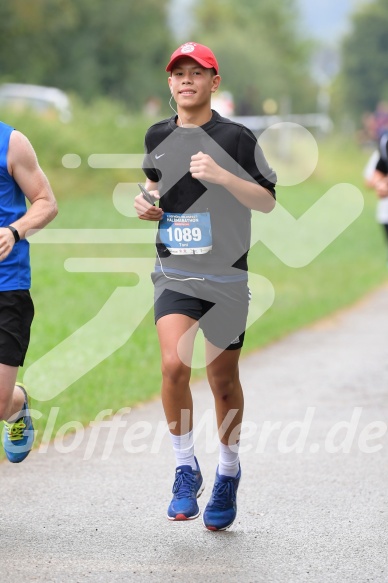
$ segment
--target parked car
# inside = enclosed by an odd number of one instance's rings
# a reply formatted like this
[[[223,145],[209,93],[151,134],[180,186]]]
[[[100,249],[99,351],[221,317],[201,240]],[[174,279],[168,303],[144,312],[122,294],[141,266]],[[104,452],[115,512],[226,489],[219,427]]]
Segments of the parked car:
[[[72,116],[69,98],[63,91],[57,88],[26,84],[7,83],[0,85],[0,107],[5,106],[19,109],[30,108],[34,110],[45,114],[53,111],[59,115],[59,119],[64,122],[70,121]]]

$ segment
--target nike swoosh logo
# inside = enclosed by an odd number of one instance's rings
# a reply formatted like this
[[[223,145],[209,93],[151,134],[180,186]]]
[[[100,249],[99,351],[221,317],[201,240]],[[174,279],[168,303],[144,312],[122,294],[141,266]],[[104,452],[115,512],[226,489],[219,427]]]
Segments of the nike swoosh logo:
[[[162,155],[156,155],[155,153],[155,158],[156,160],[165,155],[165,153],[160,154]]]

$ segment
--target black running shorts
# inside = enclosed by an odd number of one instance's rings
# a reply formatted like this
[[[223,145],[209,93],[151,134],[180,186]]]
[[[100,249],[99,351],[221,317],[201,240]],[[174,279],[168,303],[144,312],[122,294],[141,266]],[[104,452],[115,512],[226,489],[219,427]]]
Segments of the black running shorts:
[[[30,330],[34,315],[34,308],[29,290],[16,290],[10,291],[0,292],[0,364],[3,364],[16,367],[23,365],[29,344],[30,338]]]
[[[155,323],[163,316],[171,314],[181,314],[186,315],[199,322],[199,326],[202,330],[206,339],[218,348],[229,350],[239,349],[243,346],[250,296],[250,292],[246,281],[222,283],[210,281],[181,281],[169,280],[162,274],[153,272],[152,277],[155,288],[154,303]]]

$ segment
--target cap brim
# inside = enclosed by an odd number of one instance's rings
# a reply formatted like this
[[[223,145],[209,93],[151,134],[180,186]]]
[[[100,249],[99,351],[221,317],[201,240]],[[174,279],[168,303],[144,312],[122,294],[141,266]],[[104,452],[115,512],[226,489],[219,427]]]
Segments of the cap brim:
[[[203,67],[209,69],[214,68],[216,71],[216,67],[215,67],[202,59],[193,56],[189,54],[181,54],[183,55],[179,55],[170,61],[166,68],[166,72],[170,72],[172,68],[176,63],[179,60],[186,57],[191,59],[195,61]]]

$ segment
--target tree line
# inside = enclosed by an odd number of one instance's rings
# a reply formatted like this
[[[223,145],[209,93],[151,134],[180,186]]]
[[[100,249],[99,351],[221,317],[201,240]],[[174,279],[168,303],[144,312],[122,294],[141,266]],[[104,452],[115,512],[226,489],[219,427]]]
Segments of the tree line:
[[[114,0],[110,2],[103,0],[7,0],[0,3],[0,73],[2,80],[56,86],[67,91],[74,92],[86,101],[101,96],[105,96],[125,101],[132,107],[138,107],[147,95],[152,95],[165,79],[164,68],[166,60],[171,53],[172,43],[166,24],[167,0]]]
[[[237,3],[233,0],[196,0],[190,37],[176,41],[168,20],[169,0],[101,0],[4,0],[0,4],[0,81],[22,82],[55,86],[78,95],[85,101],[101,96],[106,96],[126,102],[132,108],[139,108],[151,97],[165,98],[166,94],[166,74],[164,69],[171,53],[181,41],[195,40],[211,46],[219,59],[224,88],[232,91],[238,106],[260,113],[260,102],[267,97],[280,101],[284,95],[291,95],[295,104],[303,103],[312,90],[307,73],[308,56],[305,47],[298,38],[295,23],[295,0],[259,0],[241,0]]]
[[[354,13],[350,32],[344,40],[342,46],[342,69],[337,82],[343,98],[341,103],[342,109],[349,112],[359,120],[366,111],[374,112],[381,101],[388,101],[388,4],[386,0],[373,0],[372,2],[364,4]]]
[[[139,110],[149,98],[166,100],[167,91],[165,67],[171,53],[181,41],[195,40],[212,47],[219,61],[223,88],[232,92],[238,113],[261,114],[263,101],[270,99],[280,106],[284,102],[293,112],[314,111],[316,107],[317,88],[309,73],[313,45],[301,37],[297,0],[238,0],[196,0],[187,21],[192,24],[187,38],[177,38],[169,23],[170,0],[84,0],[1,0],[0,5],[0,82],[21,82],[55,86],[78,95],[86,102],[102,96],[125,102],[132,110]],[[342,46],[342,69],[334,85],[341,97],[333,101],[340,110],[359,116],[365,111],[372,111],[380,100],[388,100],[388,3],[384,0],[373,0],[358,8],[353,17],[351,30]]]

